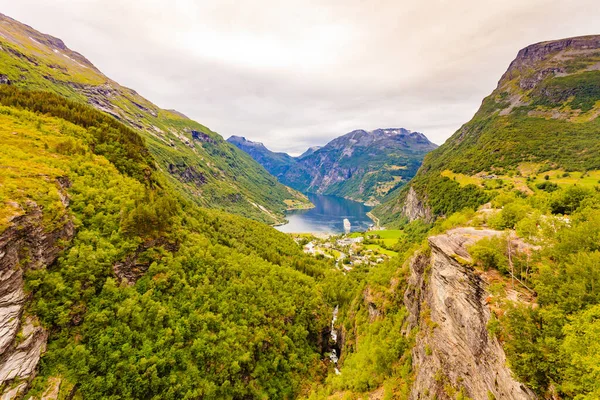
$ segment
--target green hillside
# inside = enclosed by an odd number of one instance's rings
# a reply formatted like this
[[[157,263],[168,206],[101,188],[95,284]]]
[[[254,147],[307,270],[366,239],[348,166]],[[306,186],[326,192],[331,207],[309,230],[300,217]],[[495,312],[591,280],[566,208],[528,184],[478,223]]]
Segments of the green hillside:
[[[4,17],[0,17],[0,253],[0,393],[3,399],[285,399],[330,400],[433,399],[458,400],[503,398],[585,400],[600,399],[600,205],[599,114],[600,35],[540,43],[522,50],[476,115],[441,147],[428,154],[415,179],[404,185],[419,158],[433,145],[416,132],[382,132],[405,147],[409,136],[420,152],[397,152],[397,164],[376,157],[379,172],[402,177],[402,183],[390,188],[389,201],[374,210],[384,224],[399,228],[318,239],[326,252],[310,256],[302,251],[316,238],[309,234],[290,237],[261,222],[222,210],[274,222],[284,207],[302,205],[302,198],[278,183],[245,154],[224,142],[218,135],[176,113],[160,109],[100,74],[85,58],[69,50],[58,40]],[[360,165],[373,158],[372,132],[360,131],[302,157],[317,171],[326,160],[328,176],[323,187],[339,190],[373,187],[352,179],[356,165],[343,158],[350,153]],[[347,256],[376,248],[391,259],[359,264]],[[346,176],[347,187],[331,180]]]
[[[230,145],[218,134],[179,113],[159,108],[132,90],[121,86],[105,76],[81,55],[67,48],[62,41],[51,36],[42,34],[27,26],[0,14],[0,81],[15,86],[32,90],[50,91],[72,100],[88,104],[101,111],[112,116],[140,134],[145,141],[159,168],[164,171],[173,185],[189,199],[203,206],[219,209],[269,223],[282,222],[285,209],[297,206],[305,206],[310,203],[303,195],[280,184],[245,153]]]
[[[545,171],[556,170],[582,172],[600,170],[600,118],[600,72],[598,68],[600,61],[600,40],[598,35],[552,42],[543,42],[521,50],[491,95],[486,98],[472,120],[465,124],[443,145],[426,156],[423,164],[411,185],[436,215],[448,214],[466,207],[475,207],[485,202],[498,193],[497,186],[515,185],[523,187],[521,176],[525,180]],[[373,211],[385,223],[395,223],[404,215],[403,208],[409,188],[405,188],[392,196],[390,200]],[[477,178],[478,184],[463,184],[450,174],[460,174]]]
[[[48,346],[30,395],[40,394],[48,384],[48,378],[60,376],[62,396],[74,390],[84,398],[232,398],[291,397],[300,391],[300,381],[316,371],[321,354],[317,339],[328,324],[329,309],[317,284],[330,267],[304,255],[292,239],[263,224],[214,210],[201,209],[180,195],[156,166],[138,133],[88,106],[66,100],[49,92],[31,92],[4,85],[0,89],[0,165],[0,234],[3,240],[13,241],[13,227],[19,228],[19,220],[41,209],[43,230],[50,233],[72,222],[75,230],[72,240],[61,244],[63,251],[55,264],[46,268],[29,268],[27,259],[22,259],[27,290],[32,294],[24,319],[34,315],[49,332]]]

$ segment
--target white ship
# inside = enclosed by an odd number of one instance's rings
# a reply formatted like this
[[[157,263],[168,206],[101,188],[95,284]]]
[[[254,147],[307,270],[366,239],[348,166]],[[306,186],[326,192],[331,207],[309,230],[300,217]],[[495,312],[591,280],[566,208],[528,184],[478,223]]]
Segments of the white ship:
[[[351,224],[350,222],[346,217],[343,221],[344,229],[346,233],[349,233],[351,229]]]

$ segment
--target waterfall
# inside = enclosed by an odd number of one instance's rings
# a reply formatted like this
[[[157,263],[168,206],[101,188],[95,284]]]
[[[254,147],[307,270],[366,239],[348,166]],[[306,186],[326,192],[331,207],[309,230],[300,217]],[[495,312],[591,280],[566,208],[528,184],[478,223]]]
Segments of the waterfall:
[[[334,325],[337,319],[339,308],[340,307],[336,306],[333,312],[331,324],[331,339],[334,344],[337,344],[338,335]],[[335,366],[335,371],[336,375],[340,375],[341,373],[338,368],[338,361],[339,361],[337,352],[336,348],[332,348],[329,357],[331,361]]]

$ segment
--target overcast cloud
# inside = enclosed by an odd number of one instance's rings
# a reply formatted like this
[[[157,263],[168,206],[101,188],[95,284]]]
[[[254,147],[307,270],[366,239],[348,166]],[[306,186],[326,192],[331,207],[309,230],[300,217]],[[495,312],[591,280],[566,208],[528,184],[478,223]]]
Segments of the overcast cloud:
[[[358,128],[401,127],[422,132],[439,145],[472,116],[485,96],[491,92],[519,49],[531,43],[565,37],[600,33],[600,8],[597,0],[563,1],[537,0],[435,0],[421,1],[381,0],[297,0],[216,0],[212,1],[176,0],[0,0],[1,12],[46,33],[59,37],[72,49],[83,54],[109,77],[137,91],[162,108],[174,108],[227,137],[237,134],[262,143],[274,150],[299,154],[311,145],[321,145],[340,135]]]

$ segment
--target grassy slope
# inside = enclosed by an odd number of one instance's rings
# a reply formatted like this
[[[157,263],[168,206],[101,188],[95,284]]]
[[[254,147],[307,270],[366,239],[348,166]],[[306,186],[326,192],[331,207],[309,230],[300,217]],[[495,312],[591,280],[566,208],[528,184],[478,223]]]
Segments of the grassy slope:
[[[59,40],[42,34],[5,16],[0,16],[0,74],[8,78],[13,85],[35,90],[51,91],[73,100],[88,103],[120,120],[138,131],[146,141],[159,166],[166,174],[175,186],[190,199],[201,205],[220,209],[270,223],[282,221],[282,212],[289,206],[283,201],[290,200],[300,203],[309,203],[304,196],[281,185],[259,165],[243,152],[224,141],[220,135],[178,113],[160,109],[130,89],[123,87],[106,77],[82,56],[68,49]],[[194,140],[192,131],[199,132]]]
[[[525,163],[541,164],[541,171],[548,169],[563,169],[569,171],[587,171],[600,169],[600,121],[597,117],[600,113],[600,72],[596,69],[600,61],[600,49],[593,47],[584,51],[572,51],[568,48],[551,52],[541,60],[519,63],[515,61],[494,92],[486,98],[472,120],[459,129],[445,144],[425,157],[424,163],[411,185],[429,204],[437,214],[449,214],[466,206],[475,207],[489,199],[489,195],[476,185],[462,186],[441,173],[445,171],[471,176],[480,173],[505,175],[518,173],[519,166]],[[404,189],[392,194],[386,202],[373,211],[385,223],[397,223],[401,215],[402,206],[408,190]]]

